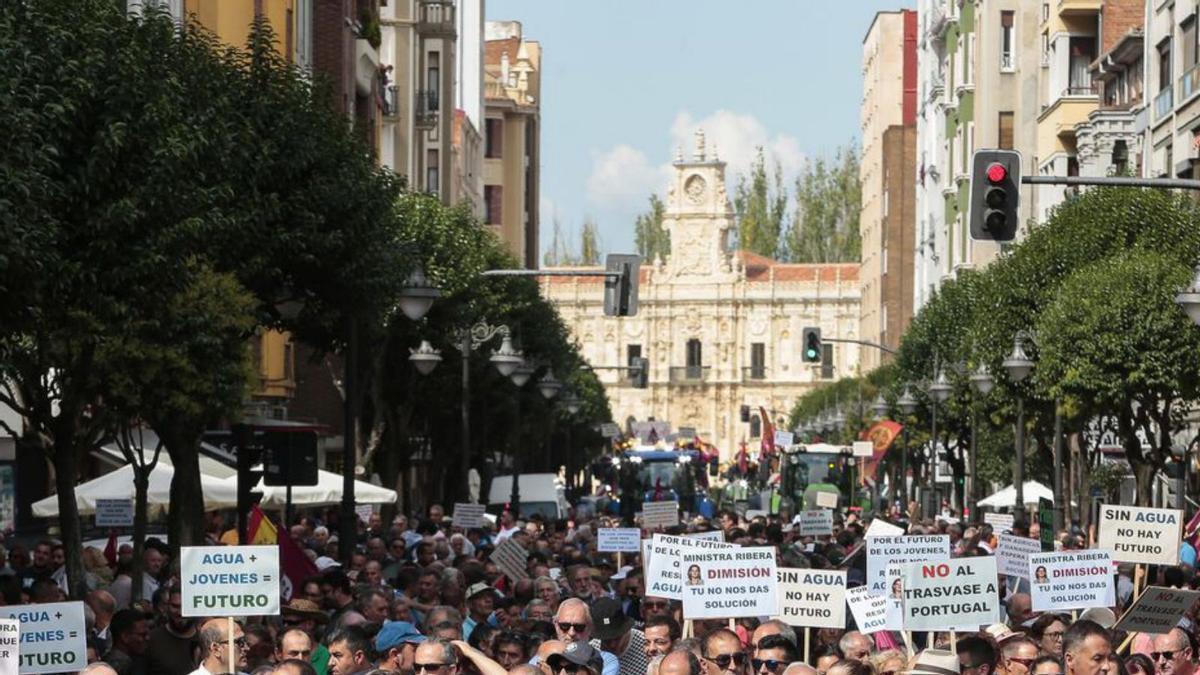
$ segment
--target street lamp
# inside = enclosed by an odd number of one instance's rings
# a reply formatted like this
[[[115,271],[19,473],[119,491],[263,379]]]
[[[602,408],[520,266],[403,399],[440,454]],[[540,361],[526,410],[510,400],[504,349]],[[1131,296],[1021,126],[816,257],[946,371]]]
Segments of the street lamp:
[[[432,306],[433,302],[440,296],[440,291],[428,281],[421,266],[416,266],[399,292],[399,307],[406,317],[413,321],[422,319]]]
[[[847,419],[840,407],[835,409],[832,419],[832,423],[835,429],[844,429]]]
[[[871,407],[874,414],[877,419],[882,419],[888,412],[890,407],[883,394],[881,390]]]
[[[925,455],[927,459],[932,459],[933,464],[926,462],[927,480],[932,475],[934,466],[940,461],[939,442],[937,431],[937,416],[939,406],[949,398],[953,391],[953,387],[946,378],[945,363],[939,368],[935,361],[935,377],[933,383],[929,385],[928,393],[931,400],[931,447],[929,452]]]
[[[536,371],[536,368],[526,360],[523,360],[521,364],[511,373],[510,378],[514,385],[519,388],[525,385]]]
[[[409,359],[413,364],[416,369],[422,376],[429,375],[442,360],[440,350],[435,350],[427,340],[422,340],[420,346],[416,349],[409,349],[410,353]]]
[[[561,403],[569,415],[575,415],[582,409],[582,402],[574,392],[569,392]]]
[[[538,386],[539,390],[545,399],[549,400],[554,398],[560,391],[563,387],[563,384],[555,378],[552,370],[548,369],[546,373],[539,381]]]
[[[900,507],[907,508],[910,494],[908,475],[909,429],[907,418],[902,426],[902,439],[903,443],[901,484],[904,496],[904,500]],[[906,384],[901,396],[897,401],[897,406],[906,417],[910,416],[917,410],[918,402],[912,395],[910,386]]]
[[[970,375],[969,379],[973,389],[978,395],[972,397],[971,410],[971,436],[968,461],[967,478],[969,482],[966,491],[967,512],[972,519],[975,515],[976,502],[977,466],[977,453],[978,407],[979,399],[988,395],[994,386],[994,380],[986,366],[982,362],[977,369]]]
[[[1023,486],[1024,480],[1025,445],[1024,430],[1024,400],[1019,388],[1014,387],[1017,405],[1016,433],[1016,461],[1014,465],[1014,485],[1016,493],[1016,503],[1014,509],[1014,520],[1019,523],[1025,523],[1025,510]],[[1014,337],[1013,352],[1001,363],[1012,382],[1018,384],[1027,378],[1035,365],[1024,350],[1024,342],[1033,340],[1032,334],[1021,329]],[[1061,499],[1061,495],[1056,495],[1056,499]]]

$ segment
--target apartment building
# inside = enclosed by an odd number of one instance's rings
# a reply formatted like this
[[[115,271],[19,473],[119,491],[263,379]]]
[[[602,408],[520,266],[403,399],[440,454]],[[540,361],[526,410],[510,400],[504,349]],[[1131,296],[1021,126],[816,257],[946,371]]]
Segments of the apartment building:
[[[917,61],[917,12],[910,10],[878,12],[863,41],[863,96],[860,113],[862,138],[860,235],[862,244],[861,270],[860,338],[895,348],[912,315],[914,230],[915,173]],[[885,355],[877,350],[866,350],[862,357],[862,368],[869,370],[881,365]]]
[[[1172,3],[1161,0],[1147,0],[1147,18],[1145,26],[1143,57],[1146,62],[1146,101],[1154,101],[1141,118],[1146,120],[1142,168],[1145,176],[1195,178],[1200,177],[1197,167],[1200,162],[1200,95],[1200,56],[1197,49],[1197,0],[1178,0]]]
[[[485,104],[483,170],[484,222],[496,232],[526,268],[536,268],[539,263],[539,219],[541,64],[542,52],[540,43],[525,38],[519,21],[487,22],[485,29]]]

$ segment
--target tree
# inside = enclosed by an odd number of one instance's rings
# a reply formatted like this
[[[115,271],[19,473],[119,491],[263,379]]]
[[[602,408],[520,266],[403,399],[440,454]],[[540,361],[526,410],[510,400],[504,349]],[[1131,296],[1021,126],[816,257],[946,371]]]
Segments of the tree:
[[[671,245],[669,233],[663,226],[665,206],[656,194],[651,194],[649,198],[649,209],[635,219],[635,241],[638,253],[642,256],[643,260],[651,263],[660,258],[665,259],[670,253]]]
[[[751,165],[749,182],[745,176],[740,177],[734,198],[734,209],[740,215],[739,230],[739,245],[741,249],[774,259],[779,251],[780,239],[783,229],[788,197],[782,181],[781,168],[775,163],[772,180],[768,179],[763,150],[760,145],[755,162]]]
[[[581,227],[580,238],[580,245],[579,264],[586,266],[595,266],[601,264],[601,254],[598,227],[594,221],[590,217],[585,219]]]
[[[859,213],[861,208],[861,185],[859,179],[859,158],[857,146],[852,144],[837,150],[832,161],[821,158],[808,162],[797,179],[795,189],[796,210],[784,239],[784,256],[788,261],[800,263],[855,262],[860,259]]]

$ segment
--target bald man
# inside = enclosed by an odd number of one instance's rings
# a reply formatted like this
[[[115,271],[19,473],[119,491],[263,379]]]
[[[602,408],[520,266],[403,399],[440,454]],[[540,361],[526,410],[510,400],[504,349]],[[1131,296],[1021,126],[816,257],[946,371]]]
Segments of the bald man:
[[[784,670],[783,675],[818,675],[817,670],[805,663],[801,662],[796,662],[791,664]]]
[[[671,652],[664,657],[659,667],[659,675],[701,675],[703,669],[699,659],[692,652],[685,650],[677,650]]]
[[[1194,658],[1189,640],[1185,632],[1177,627],[1171,629],[1168,633],[1156,635],[1153,641],[1153,655],[1157,675],[1191,675],[1195,672]]]
[[[202,625],[199,632],[201,665],[189,675],[218,675],[222,673],[238,672],[246,668],[247,645],[241,626],[233,622],[233,634],[236,666],[231,668],[228,643],[231,618],[210,619]]]

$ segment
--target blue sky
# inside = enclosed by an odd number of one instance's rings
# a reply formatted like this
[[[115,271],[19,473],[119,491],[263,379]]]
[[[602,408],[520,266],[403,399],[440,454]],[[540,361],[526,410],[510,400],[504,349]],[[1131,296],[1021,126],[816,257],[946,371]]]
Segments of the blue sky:
[[[598,222],[603,248],[610,252],[633,252],[633,220],[645,207],[651,190],[662,194],[666,171],[681,140],[689,144],[696,127],[701,126],[729,165],[730,190],[759,144],[784,167],[785,177],[794,175],[806,157],[821,156],[858,137],[862,40],[876,11],[913,6],[912,0],[553,0],[486,0],[487,20],[520,20],[526,38],[539,41],[544,49],[542,79],[541,250],[550,244],[555,217],[576,247],[580,225],[586,216]]]

